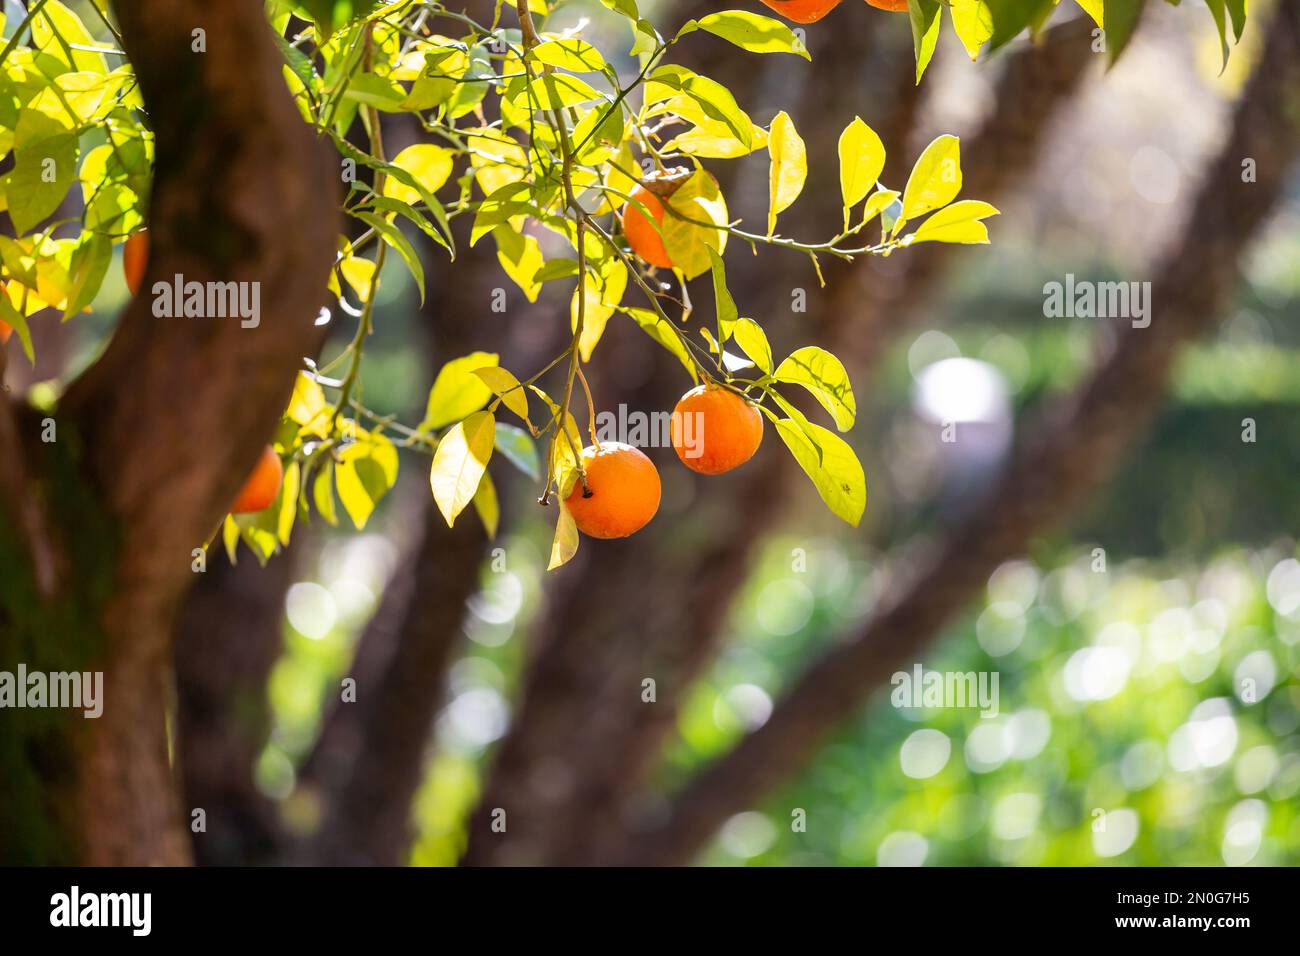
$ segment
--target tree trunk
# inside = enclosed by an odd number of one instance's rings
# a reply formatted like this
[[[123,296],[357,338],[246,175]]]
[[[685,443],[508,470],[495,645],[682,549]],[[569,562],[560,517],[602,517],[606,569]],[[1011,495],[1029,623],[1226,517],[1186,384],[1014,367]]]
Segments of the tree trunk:
[[[103,715],[84,720],[77,711],[30,711],[5,722],[0,753],[7,805],[0,814],[0,851],[7,862],[61,862],[105,865],[184,863],[189,855],[168,748],[166,717],[172,694],[172,623],[180,598],[192,580],[192,552],[208,539],[279,419],[303,355],[310,354],[320,334],[314,325],[335,251],[337,187],[323,148],[303,123],[284,85],[281,57],[257,0],[139,0],[118,9],[123,40],[139,80],[157,141],[151,217],[151,256],[144,289],[160,280],[260,282],[262,323],[255,329],[226,318],[154,318],[148,297],[133,300],[103,355],[67,392],[54,419],[57,441],[42,441],[43,425],[34,414],[0,405],[0,464],[6,519],[0,527],[0,659],[6,667],[104,672]],[[191,52],[199,29],[204,31],[207,52]]]

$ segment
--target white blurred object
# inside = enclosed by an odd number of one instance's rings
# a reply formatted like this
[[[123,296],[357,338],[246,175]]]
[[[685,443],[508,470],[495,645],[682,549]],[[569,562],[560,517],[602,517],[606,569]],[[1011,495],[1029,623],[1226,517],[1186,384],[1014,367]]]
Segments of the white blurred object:
[[[943,359],[926,366],[917,373],[913,393],[913,407],[924,424],[922,434],[931,436],[935,467],[942,481],[941,497],[947,511],[959,513],[970,507],[996,474],[1011,442],[1013,425],[1009,385],[1000,371],[990,363],[975,359],[959,357]]]

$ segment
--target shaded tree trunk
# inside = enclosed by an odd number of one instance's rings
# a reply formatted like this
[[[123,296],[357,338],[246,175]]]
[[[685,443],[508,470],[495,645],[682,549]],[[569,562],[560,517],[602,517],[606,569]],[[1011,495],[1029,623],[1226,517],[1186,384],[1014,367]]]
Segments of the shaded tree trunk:
[[[194,0],[141,0],[118,9],[123,40],[137,75],[157,139],[151,215],[152,254],[143,288],[179,272],[189,281],[259,281],[264,321],[254,330],[227,319],[156,319],[144,297],[132,302],[102,357],[69,388],[55,418],[57,441],[42,442],[42,424],[34,414],[0,401],[0,484],[5,496],[0,537],[0,661],[42,670],[103,671],[103,715],[91,721],[74,712],[44,710],[4,722],[0,753],[6,805],[0,813],[0,853],[7,862],[74,862],[106,865],[180,863],[190,859],[166,737],[166,713],[172,697],[172,624],[179,600],[192,581],[192,550],[206,542],[279,419],[303,355],[312,352],[320,332],[314,327],[337,234],[333,179],[325,153],[297,113],[283,82],[281,60],[259,2],[231,0],[215,6]],[[207,53],[191,53],[192,30],[206,30]]]

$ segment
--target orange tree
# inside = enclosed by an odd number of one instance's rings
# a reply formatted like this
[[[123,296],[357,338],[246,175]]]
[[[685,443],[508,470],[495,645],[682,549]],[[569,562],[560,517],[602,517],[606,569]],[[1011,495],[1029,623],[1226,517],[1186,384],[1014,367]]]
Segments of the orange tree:
[[[842,218],[818,237],[783,236],[777,220],[806,187],[806,146],[788,114],[759,126],[721,83],[672,62],[679,43],[730,43],[740,54],[808,56],[795,30],[754,10],[718,10],[664,35],[628,0],[602,0],[626,24],[631,50],[599,50],[579,29],[548,31],[546,4],[521,0],[470,13],[444,3],[230,1],[212,9],[194,0],[157,0],[122,6],[33,0],[0,51],[0,149],[11,159],[0,183],[11,234],[0,238],[0,317],[32,358],[31,317],[50,309],[69,319],[92,307],[117,245],[150,230],[143,285],[101,357],[56,400],[0,406],[0,658],[39,670],[103,669],[110,704],[101,722],[73,722],[48,711],[4,721],[0,751],[12,806],[0,847],[10,859],[172,862],[186,858],[165,739],[171,617],[216,527],[232,555],[240,539],[265,561],[313,511],[334,524],[339,506],[359,529],[395,481],[401,450],[429,454],[432,495],[449,525],[472,503],[490,531],[497,523],[496,494],[486,467],[495,454],[539,477],[542,503],[591,493],[575,405],[595,440],[596,401],[582,372],[609,321],[629,319],[682,363],[684,386],[726,391],[766,417],[833,513],[855,525],[866,507],[866,478],[849,445],[790,401],[789,387],[809,391],[839,432],[853,426],[857,406],[842,362],[814,343],[779,359],[726,282],[726,248],[770,246],[803,261],[818,277],[823,260],[891,255],[919,242],[985,243],[992,205],[962,198],[959,141],[945,134],[931,142],[897,190],[880,182],[886,146],[861,119],[850,122],[837,141]],[[546,282],[571,283],[568,345],[538,370],[507,371],[493,353],[464,355],[441,368],[421,421],[404,423],[366,408],[360,370],[386,258],[399,258],[424,295],[424,272],[410,229],[454,254],[490,240],[506,275],[533,301]],[[1052,0],[975,0],[950,5],[952,23],[971,55],[1043,24]],[[753,227],[733,218],[708,165],[762,151],[770,162],[767,221]],[[271,504],[241,516],[239,489],[271,439],[284,473]],[[938,0],[910,0],[918,80],[933,52],[942,10]],[[212,307],[212,285],[255,286],[266,319],[245,324]],[[1141,4],[1081,3],[1121,50]],[[390,156],[383,145],[381,114],[408,114],[423,132],[420,142]],[[559,504],[551,567],[571,559],[579,541],[572,512]],[[356,324],[339,354],[306,365],[336,315]],[[1222,34],[1241,28],[1244,3],[1208,0]],[[710,315],[697,315],[686,284],[707,274],[714,297]],[[333,217],[331,183],[342,186],[343,229]],[[636,67],[626,78],[609,61],[627,53]]]

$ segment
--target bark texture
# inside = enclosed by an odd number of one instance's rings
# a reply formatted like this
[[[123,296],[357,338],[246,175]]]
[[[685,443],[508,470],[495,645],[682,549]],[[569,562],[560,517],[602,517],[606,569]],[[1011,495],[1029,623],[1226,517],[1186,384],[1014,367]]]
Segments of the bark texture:
[[[1148,329],[1126,329],[1083,386],[1067,399],[1047,409],[1036,422],[985,505],[892,592],[864,631],[825,655],[798,680],[764,725],[685,787],[664,817],[647,822],[616,861],[639,865],[688,863],[730,815],[752,806],[799,771],[831,731],[858,708],[902,666],[914,660],[982,586],[1000,563],[1024,552],[1032,537],[1068,519],[1117,465],[1126,449],[1144,430],[1160,405],[1179,346],[1221,318],[1232,301],[1241,254],[1275,205],[1300,149],[1300,1],[1285,0],[1271,28],[1263,58],[1240,102],[1226,146],[1210,166],[1183,236],[1163,258],[1152,287],[1153,321]],[[1242,183],[1241,160],[1245,155],[1258,160],[1258,181]]]
[[[8,590],[0,630],[6,655],[36,653],[39,661],[57,653],[50,636],[72,648],[66,656],[104,674],[104,711],[97,721],[65,716],[54,726],[25,729],[4,748],[4,760],[51,805],[69,809],[43,814],[49,839],[42,844],[21,833],[5,843],[15,857],[106,865],[180,863],[189,860],[164,723],[172,692],[172,623],[179,600],[192,579],[191,551],[206,542],[279,419],[303,355],[313,352],[319,333],[314,327],[337,234],[336,183],[324,148],[303,123],[283,83],[281,57],[257,0],[141,0],[118,7],[121,30],[157,136],[150,228],[152,253],[143,289],[181,273],[186,281],[260,282],[261,325],[245,329],[233,318],[155,318],[148,295],[133,300],[103,355],[68,391],[57,413],[58,441],[41,444],[34,416],[6,411],[2,418],[18,421],[28,472],[23,496],[43,503],[50,540],[67,565],[48,601]],[[194,30],[204,30],[206,52],[194,52]],[[6,831],[19,826],[18,819],[1,813]]]

